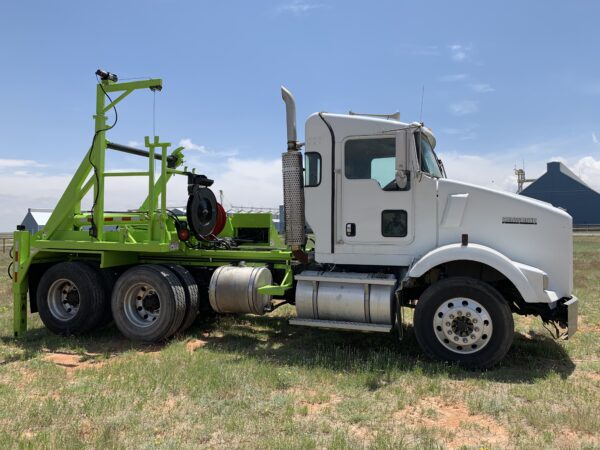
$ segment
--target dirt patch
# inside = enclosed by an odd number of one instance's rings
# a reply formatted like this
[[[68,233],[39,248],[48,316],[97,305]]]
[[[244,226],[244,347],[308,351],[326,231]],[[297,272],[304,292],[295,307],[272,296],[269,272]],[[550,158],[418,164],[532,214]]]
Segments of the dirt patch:
[[[592,372],[582,372],[581,374],[585,377],[591,380],[596,382],[600,382],[600,373]]]
[[[91,367],[102,367],[107,361],[99,361],[100,354],[87,353],[83,354],[76,354],[61,352],[47,352],[43,358],[45,361],[53,363],[64,368],[69,372]]]
[[[576,442],[578,447],[581,446],[582,448],[586,445],[594,447],[592,448],[597,448],[600,443],[600,437],[595,435],[591,435],[586,433],[576,432],[570,429],[566,428],[561,428],[556,434],[556,446],[559,448],[574,448]]]
[[[208,342],[204,340],[200,339],[190,339],[186,344],[186,350],[191,353],[192,353],[198,349],[204,347]]]
[[[486,444],[500,448],[506,448],[509,443],[509,434],[507,429],[489,416],[478,414],[471,414],[464,403],[457,401],[451,403],[438,397],[424,398],[415,406],[410,406],[393,414],[396,420],[415,426],[423,426],[441,432],[441,437],[450,448],[459,448],[463,446],[479,446]]]
[[[293,388],[288,390],[288,392],[294,395],[297,405],[306,407],[307,415],[314,415],[319,414],[324,410],[341,402],[342,398],[335,394],[319,394],[316,390],[308,389]]]
[[[350,425],[350,431],[354,438],[360,442],[365,443],[372,442],[374,438],[374,434],[372,430],[364,426],[358,425]]]

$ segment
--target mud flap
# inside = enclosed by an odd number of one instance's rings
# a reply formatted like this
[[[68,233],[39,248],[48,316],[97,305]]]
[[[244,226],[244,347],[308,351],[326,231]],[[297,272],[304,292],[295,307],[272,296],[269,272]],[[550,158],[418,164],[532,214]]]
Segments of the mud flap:
[[[563,304],[567,307],[567,320],[568,328],[567,330],[566,339],[570,339],[577,331],[578,317],[578,303],[579,301],[577,297],[574,296]]]

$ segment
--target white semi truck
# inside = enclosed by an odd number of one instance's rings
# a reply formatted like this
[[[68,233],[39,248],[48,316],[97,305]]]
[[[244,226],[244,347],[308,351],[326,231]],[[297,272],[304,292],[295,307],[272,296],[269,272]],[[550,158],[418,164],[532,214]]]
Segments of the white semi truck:
[[[18,225],[10,272],[13,282],[15,336],[23,336],[27,328],[27,303],[52,332],[67,335],[87,333],[112,321],[127,338],[156,342],[182,332],[204,312],[267,314],[286,302],[296,307],[292,325],[380,332],[402,331],[402,310],[414,307],[413,328],[420,346],[433,358],[479,368],[491,367],[502,359],[511,345],[514,331],[513,314],[534,315],[565,330],[567,338],[576,332],[578,299],[572,295],[572,217],[549,204],[448,179],[435,151],[436,142],[432,132],[420,123],[401,123],[398,116],[317,113],[307,118],[304,144],[297,140],[294,97],[283,87],[287,121],[287,151],[282,155],[286,246],[282,244],[268,214],[235,214],[227,216],[210,189],[213,180],[186,169],[181,147],[168,154],[169,143],[145,137],[147,151],[107,140],[107,112],[134,91],[161,91],[163,80],[153,79],[119,83],[117,75],[97,70],[95,130],[90,147],[43,230],[33,235]],[[104,211],[105,177],[142,176],[149,179],[147,199],[135,210]],[[148,170],[143,172],[106,172],[105,157],[108,149],[147,158]],[[188,201],[185,214],[166,208],[167,184],[172,176],[188,177]],[[91,211],[82,210],[81,201],[89,191],[94,193]],[[307,223],[314,234],[307,239]]]
[[[304,178],[305,216],[315,235],[314,261],[321,269],[298,273],[295,301],[298,317],[291,320],[291,324],[389,332],[392,325],[399,322],[402,306],[414,307],[414,331],[421,348],[433,358],[457,362],[470,367],[488,367],[495,364],[506,354],[513,340],[514,327],[512,314],[533,315],[567,329],[564,336],[569,337],[576,332],[578,299],[572,294],[572,219],[566,212],[549,204],[521,196],[489,189],[447,178],[443,165],[435,153],[436,140],[432,132],[421,123],[401,123],[398,116],[317,113],[308,118],[305,131]],[[283,87],[282,94],[287,106],[288,154],[297,151],[294,97]],[[286,216],[288,234],[303,219],[297,198],[302,196],[288,187],[285,204],[295,206]],[[284,158],[284,192],[286,166]]]

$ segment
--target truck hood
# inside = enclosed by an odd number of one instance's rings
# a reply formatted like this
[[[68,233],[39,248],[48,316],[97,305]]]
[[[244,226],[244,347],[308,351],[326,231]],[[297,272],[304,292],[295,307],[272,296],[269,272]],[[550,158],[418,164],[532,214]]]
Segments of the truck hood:
[[[449,179],[439,179],[438,184],[438,246],[459,242],[462,234],[468,234],[470,242],[485,245],[502,253],[513,261],[529,265],[540,269],[548,274],[548,289],[555,291],[560,296],[572,295],[572,218],[568,213],[547,203],[519,195],[503,192]]]

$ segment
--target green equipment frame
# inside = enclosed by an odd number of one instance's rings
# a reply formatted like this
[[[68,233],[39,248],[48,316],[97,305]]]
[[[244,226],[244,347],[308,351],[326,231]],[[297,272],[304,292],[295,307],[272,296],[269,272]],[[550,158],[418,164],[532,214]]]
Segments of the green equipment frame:
[[[269,228],[269,243],[240,246],[231,250],[210,248],[200,245],[193,247],[186,245],[179,239],[174,221],[167,213],[167,185],[172,176],[190,174],[184,165],[183,147],[178,147],[169,153],[170,142],[161,142],[157,135],[151,140],[147,135],[144,140],[147,151],[137,150],[136,154],[148,157],[148,170],[141,172],[105,172],[106,151],[112,147],[105,134],[113,127],[107,125],[107,112],[136,90],[162,90],[162,79],[152,79],[120,83],[108,79],[99,81],[96,90],[95,126],[93,143],[83,159],[43,229],[33,235],[19,227],[14,233],[14,250],[12,266],[14,315],[14,333],[17,338],[23,336],[27,329],[27,301],[31,265],[53,263],[66,260],[96,260],[102,268],[148,263],[166,262],[189,266],[211,267],[242,262],[247,265],[268,265],[282,274],[280,283],[260,288],[259,292],[281,297],[292,287],[295,262],[291,251],[283,245],[269,214],[242,213],[229,216],[221,237],[235,237],[237,228]],[[124,212],[105,212],[105,178],[110,177],[131,177],[148,176],[148,195],[138,209]],[[81,201],[93,189],[93,211],[81,211]],[[160,170],[157,178],[156,160],[160,160]],[[114,100],[110,100],[110,93],[119,94]],[[32,306],[36,299],[30,299]]]

